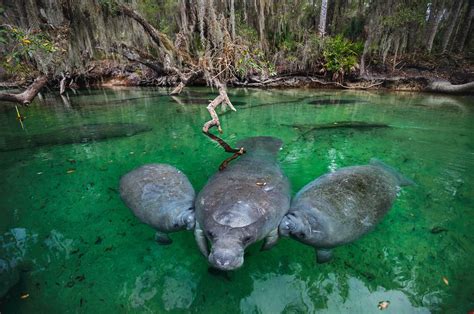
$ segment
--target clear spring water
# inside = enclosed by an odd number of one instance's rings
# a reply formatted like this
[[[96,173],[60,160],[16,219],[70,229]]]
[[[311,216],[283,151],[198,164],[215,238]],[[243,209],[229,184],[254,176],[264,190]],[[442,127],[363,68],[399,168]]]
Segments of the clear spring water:
[[[19,280],[0,304],[1,313],[120,313],[124,312],[265,313],[379,313],[379,301],[391,301],[384,313],[465,313],[474,308],[474,171],[474,102],[472,97],[452,97],[424,94],[387,94],[367,92],[305,90],[229,90],[238,111],[220,116],[224,131],[223,138],[231,144],[246,136],[271,135],[282,138],[286,142],[279,159],[292,184],[293,193],[318,176],[341,167],[367,163],[372,156],[381,159],[415,181],[418,185],[404,188],[392,209],[374,231],[352,244],[336,248],[334,261],[323,265],[315,265],[313,249],[289,239],[283,239],[269,252],[259,252],[259,243],[249,248],[243,268],[226,274],[212,271],[197,249],[191,231],[172,235],[174,244],[160,247],[153,239],[154,231],[138,221],[122,203],[117,192],[120,176],[138,166],[153,162],[170,163],[185,172],[198,192],[227,155],[199,131],[209,117],[204,102],[216,94],[205,88],[188,88],[182,97],[170,98],[163,89],[84,90],[69,94],[69,106],[50,94],[22,111],[26,116],[25,131],[19,127],[13,107],[0,107],[0,144],[7,148],[12,138],[22,141],[36,134],[51,132],[50,139],[59,136],[57,130],[89,123],[138,123],[153,127],[152,131],[131,136],[94,142],[35,147],[0,153],[0,268],[3,288]],[[352,121],[387,124],[388,128],[342,128],[312,129],[317,125],[326,125],[338,121]]]

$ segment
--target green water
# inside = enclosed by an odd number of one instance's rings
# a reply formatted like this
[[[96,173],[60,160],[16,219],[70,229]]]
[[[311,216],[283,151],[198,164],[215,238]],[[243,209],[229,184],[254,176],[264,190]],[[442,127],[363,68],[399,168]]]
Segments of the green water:
[[[1,278],[20,276],[20,280],[0,303],[0,313],[124,313],[128,312],[221,313],[379,313],[378,302],[388,300],[391,305],[382,313],[465,313],[474,308],[474,173],[474,102],[472,97],[451,97],[422,94],[381,94],[365,92],[303,90],[229,90],[239,111],[222,115],[223,138],[231,144],[246,136],[271,135],[282,138],[286,144],[280,154],[281,166],[291,181],[293,193],[318,176],[344,166],[363,164],[376,157],[394,166],[418,184],[402,190],[393,208],[373,232],[353,243],[336,249],[334,261],[323,265],[315,265],[313,250],[293,240],[283,239],[271,251],[259,252],[259,243],[249,248],[243,268],[225,275],[209,271],[207,262],[200,254],[190,231],[172,235],[174,244],[160,247],[153,239],[154,231],[138,221],[122,203],[117,192],[119,177],[139,165],[154,162],[169,163],[184,171],[198,192],[227,155],[199,131],[209,117],[204,104],[194,104],[190,98],[209,99],[213,97],[207,89],[191,88],[180,98],[170,98],[163,89],[85,90],[69,94],[69,105],[49,94],[22,112],[27,116],[23,132],[15,118],[15,109],[0,106],[0,142],[8,137],[40,134],[80,124],[111,122],[146,124],[154,129],[150,132],[106,141],[39,147],[0,153],[0,267],[17,265],[17,271]],[[337,121],[354,121],[389,124],[389,128],[311,130],[307,127],[294,128],[288,125],[328,124]]]

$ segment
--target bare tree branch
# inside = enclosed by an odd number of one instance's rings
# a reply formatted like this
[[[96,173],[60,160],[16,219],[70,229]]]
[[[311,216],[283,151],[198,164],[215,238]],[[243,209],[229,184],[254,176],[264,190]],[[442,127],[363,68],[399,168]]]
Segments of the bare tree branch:
[[[222,128],[221,128],[219,119],[215,110],[221,103],[225,107],[227,104],[231,110],[236,111],[235,107],[232,104],[228,96],[224,85],[216,79],[214,81],[214,85],[218,88],[219,92],[219,96],[216,97],[207,107],[207,109],[211,115],[212,119],[205,123],[202,129],[204,133],[208,132],[211,127],[217,126],[219,133],[222,133]]]
[[[4,101],[15,102],[23,105],[27,105],[31,103],[31,101],[35,98],[38,93],[44,86],[47,82],[47,76],[41,75],[35,79],[33,83],[23,92],[18,94],[4,93],[0,94],[0,101]]]

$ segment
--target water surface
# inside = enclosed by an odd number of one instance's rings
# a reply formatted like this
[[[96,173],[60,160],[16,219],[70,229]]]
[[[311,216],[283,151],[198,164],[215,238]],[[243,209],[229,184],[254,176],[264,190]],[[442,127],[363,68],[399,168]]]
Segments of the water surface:
[[[474,235],[472,228],[474,217],[474,141],[474,105],[472,97],[453,97],[425,94],[388,94],[365,92],[308,90],[229,90],[238,111],[221,115],[223,138],[231,144],[247,136],[270,135],[282,138],[286,142],[279,159],[291,182],[293,193],[318,176],[341,167],[366,163],[373,157],[381,159],[415,181],[417,185],[403,189],[392,209],[374,231],[356,242],[336,249],[334,261],[316,266],[313,249],[286,238],[270,251],[259,252],[260,243],[249,248],[243,268],[224,274],[209,270],[207,262],[200,254],[190,232],[174,233],[172,246],[158,246],[153,239],[154,231],[137,220],[120,200],[117,189],[120,176],[140,165],[153,162],[168,163],[182,169],[198,192],[227,155],[214,143],[202,135],[200,129],[209,116],[204,105],[218,93],[204,88],[189,88],[183,96],[169,97],[164,89],[83,90],[69,94],[66,102],[49,94],[26,110],[25,130],[21,130],[12,107],[0,106],[0,145],[7,151],[12,139],[24,140],[39,134],[64,135],[64,130],[86,124],[117,123],[145,125],[153,130],[130,136],[58,145],[34,146],[0,153],[0,269],[3,283],[20,279],[0,305],[1,313],[109,313],[113,312],[236,313],[379,313],[379,301],[391,301],[384,313],[464,313],[474,308]],[[341,127],[329,127],[335,122],[344,122]],[[350,127],[350,121],[367,127]]]

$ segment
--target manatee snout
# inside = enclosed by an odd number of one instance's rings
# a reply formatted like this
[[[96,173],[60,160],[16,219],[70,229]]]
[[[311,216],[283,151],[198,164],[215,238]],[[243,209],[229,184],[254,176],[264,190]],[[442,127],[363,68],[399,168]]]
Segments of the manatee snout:
[[[184,227],[188,230],[190,230],[194,229],[195,225],[195,214],[193,209],[191,208],[182,213],[179,218],[179,225]]]
[[[241,245],[237,243],[229,242],[219,243],[217,242],[213,247],[211,252],[208,258],[209,262],[212,266],[221,270],[233,270],[238,268],[242,266],[244,261],[244,250]]]
[[[280,223],[279,228],[279,232],[281,236],[284,236],[297,235],[304,232],[305,225],[300,217],[298,217],[294,214],[293,213],[289,213],[284,217]]]

